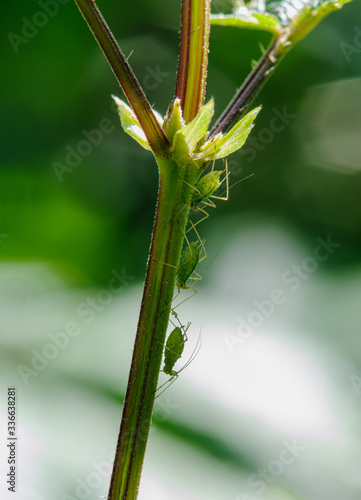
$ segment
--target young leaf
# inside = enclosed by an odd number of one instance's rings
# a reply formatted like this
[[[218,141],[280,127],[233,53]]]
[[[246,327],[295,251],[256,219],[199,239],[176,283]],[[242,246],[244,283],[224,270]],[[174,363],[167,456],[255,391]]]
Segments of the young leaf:
[[[228,15],[220,14],[211,16],[211,22],[213,25],[228,26],[232,26],[242,28],[255,30],[268,31],[274,34],[278,34],[280,32],[281,26],[276,16],[268,13],[262,13],[248,9],[248,8],[244,6],[236,10],[234,14]]]
[[[253,123],[261,108],[262,107],[257,107],[236,123],[226,135],[222,136],[220,135],[215,137],[210,141],[206,142],[200,149],[200,151],[196,156],[196,158],[205,158],[210,159],[214,157],[217,159],[225,157],[236,151],[243,146],[250,132],[253,127]]]
[[[177,148],[179,143],[183,143],[185,142],[188,148],[188,155],[192,154],[197,143],[203,138],[206,133],[214,112],[214,100],[210,99],[207,104],[203,105],[198,113],[194,119],[184,127],[177,132],[174,137],[173,145],[173,149]]]
[[[137,117],[129,106],[124,102],[116,96],[112,96],[117,105],[122,127],[124,131],[134,139],[145,149],[151,151],[151,148],[149,144],[145,134],[141,127]],[[159,124],[162,126],[163,120],[161,116],[157,112],[153,111]]]
[[[170,104],[166,115],[164,119],[163,126],[163,130],[168,140],[172,143],[175,134],[179,130],[185,127],[185,122],[183,118],[181,106],[179,98],[175,98]]]
[[[306,36],[324,17],[333,11],[340,8],[352,0],[299,0],[295,1],[287,0],[277,0],[273,1],[257,0],[252,0],[246,4],[241,0],[239,0],[236,7],[231,15],[218,15],[212,16],[211,20],[212,24],[268,31],[280,37],[280,43],[277,56],[280,55]]]
[[[286,41],[292,45],[303,39],[309,32],[313,30],[318,23],[325,17],[332,12],[341,8],[345,4],[350,2],[352,0],[323,1],[321,0],[307,1],[303,0],[304,8],[298,10],[296,15],[288,18],[287,15],[293,13],[289,12],[283,5],[283,17],[291,22],[290,31],[288,38]]]

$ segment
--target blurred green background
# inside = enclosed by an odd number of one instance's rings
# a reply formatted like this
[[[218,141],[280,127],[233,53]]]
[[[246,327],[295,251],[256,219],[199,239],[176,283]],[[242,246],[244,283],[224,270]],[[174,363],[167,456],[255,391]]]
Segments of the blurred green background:
[[[357,0],[328,18],[286,57],[256,101],[264,106],[248,143],[228,160],[231,186],[229,202],[218,202],[209,219],[199,226],[210,258],[216,257],[197,286],[200,293],[180,308],[182,322],[192,321],[185,360],[191,354],[201,329],[202,347],[196,360],[181,375],[178,381],[157,400],[154,425],[147,454],[140,498],[269,500],[361,498],[360,464],[361,358],[360,348],[361,250],[361,138],[361,2]],[[157,196],[157,170],[151,154],[141,149],[121,129],[110,95],[123,96],[113,75],[73,2],[64,1],[47,15],[43,3],[20,1],[6,4],[0,20],[3,71],[0,86],[1,131],[0,256],[2,418],[5,430],[6,387],[14,384],[18,388],[19,464],[18,489],[21,500],[100,498],[106,495],[135,331]],[[120,2],[105,0],[98,3],[155,109],[164,115],[174,91],[177,61],[180,1]],[[211,31],[207,97],[214,96],[218,116],[250,70],[250,61],[260,56],[260,44],[268,44],[268,34],[215,27]],[[270,307],[254,327],[240,328],[276,289],[281,289],[286,300]],[[310,260],[321,240],[337,243],[324,260]],[[286,281],[297,265],[304,267],[297,288]],[[278,458],[296,440],[301,451],[289,452],[287,465]],[[122,286],[113,296],[107,287],[115,275]],[[48,356],[32,374],[33,361],[45,349]],[[80,329],[74,338],[63,334],[70,321]],[[62,338],[67,345],[45,348]],[[225,3],[216,1],[214,11],[221,10]],[[1,449],[1,471],[7,465]]]

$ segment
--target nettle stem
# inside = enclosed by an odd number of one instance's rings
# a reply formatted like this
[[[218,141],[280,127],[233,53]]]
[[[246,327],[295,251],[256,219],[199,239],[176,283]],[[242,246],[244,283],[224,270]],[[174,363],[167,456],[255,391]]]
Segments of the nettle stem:
[[[110,486],[108,500],[134,500],[137,496],[158,382],[178,267],[183,243],[193,189],[201,173],[199,166],[188,157],[181,159],[177,152],[171,152],[169,143],[129,65],[96,5],[92,0],[74,0],[103,51],[134,111],[152,149],[159,168],[159,190],[155,221],[132,360]],[[176,97],[180,97],[185,121],[189,122],[194,118],[204,100],[207,69],[210,20],[210,0],[183,0],[181,38]]]
[[[186,161],[182,164],[177,163],[170,154],[156,155],[160,176],[157,208],[138,325],[116,453],[108,500],[136,500],[149,432],[164,347],[175,283],[187,222],[192,192],[201,172],[198,166],[192,161]],[[183,0],[181,39],[176,96],[182,95],[181,102],[185,109],[184,116],[187,123],[195,116],[204,100],[208,55],[210,0]]]
[[[176,272],[180,257],[188,215],[192,190],[190,185],[194,185],[199,175],[199,168],[191,163],[180,168],[174,160],[159,160],[160,174],[160,184],[155,223],[143,294],[139,320],[121,425],[108,500],[128,500],[136,498],[151,421],[158,380],[176,277]]]
[[[176,89],[176,96],[180,99],[183,112],[183,117],[186,123],[190,122],[196,115],[204,101],[206,84],[209,43],[210,23],[210,16],[211,4],[210,0],[182,0],[181,38]]]

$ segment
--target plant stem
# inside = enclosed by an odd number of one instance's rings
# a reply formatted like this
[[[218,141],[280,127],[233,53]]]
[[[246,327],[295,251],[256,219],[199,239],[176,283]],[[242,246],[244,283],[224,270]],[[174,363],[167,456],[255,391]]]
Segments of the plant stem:
[[[224,133],[239,119],[245,114],[248,108],[258,94],[261,89],[273,72],[281,58],[278,53],[279,43],[279,37],[274,37],[271,43],[259,61],[230,102],[227,107],[212,128],[210,132],[209,139],[221,132]]]
[[[186,225],[192,191],[191,185],[195,185],[200,172],[194,162],[181,167],[172,160],[158,160],[160,171],[160,180],[159,193],[154,230],[144,288],[140,314],[125,402],[123,410],[121,427],[117,447],[108,500],[135,500],[137,494],[150,425],[169,316],[174,287]]]
[[[162,129],[158,122],[148,101],[133,72],[119,46],[102,15],[93,0],[74,0],[107,59],[114,73],[138,119],[153,151],[158,154],[164,151],[169,145]]]
[[[201,172],[200,168],[191,160],[178,163],[163,151],[160,155],[155,154],[159,169],[160,177],[157,208],[138,325],[115,459],[108,498],[108,500],[136,500],[149,431],[168,324],[175,283],[187,221],[192,193]],[[176,97],[180,97],[185,121],[190,122],[197,113],[204,100],[207,70],[210,17],[210,0],[183,0],[182,13],[181,46],[179,60]]]
[[[183,117],[186,123],[190,122],[196,115],[204,101],[207,73],[208,55],[210,24],[210,14],[211,4],[210,0],[183,0],[182,5],[181,37],[176,90],[176,97],[180,98],[183,112]]]
[[[152,415],[175,284],[193,189],[202,170],[189,157],[180,159],[179,151],[169,152],[169,144],[141,88],[110,30],[93,0],[74,0],[103,51],[142,127],[158,163],[160,178],[155,222],[134,349],[109,492],[108,500],[136,500]],[[176,96],[181,95],[184,119],[188,122],[194,118],[204,100],[207,70],[210,17],[210,0],[183,0],[183,18]]]

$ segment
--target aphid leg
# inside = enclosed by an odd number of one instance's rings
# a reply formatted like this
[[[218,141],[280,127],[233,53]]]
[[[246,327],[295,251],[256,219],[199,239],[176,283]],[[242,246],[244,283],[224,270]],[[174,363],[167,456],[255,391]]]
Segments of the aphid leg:
[[[189,219],[190,226],[191,226],[186,232],[186,234],[190,232],[193,229],[196,234],[197,238],[201,246],[201,247],[205,254],[205,257],[202,258],[202,261],[206,256],[208,254],[206,254],[204,246],[205,240],[202,240],[196,228],[197,225],[204,220],[210,215],[208,213],[205,217],[195,223]]]
[[[176,213],[168,223],[171,223],[173,219],[178,217],[183,210],[189,205],[187,204],[185,204],[180,210],[177,214]],[[196,188],[186,181],[179,176],[177,177],[180,179],[186,184],[190,187],[198,192],[198,190]]]
[[[172,222],[173,219],[178,217],[183,210],[188,206],[189,206],[189,203],[186,203],[180,210],[177,214],[175,214],[171,220],[170,219],[169,223]],[[200,194],[199,190],[194,186],[187,182],[186,180],[182,179],[181,179],[182,181],[194,190],[199,194]],[[180,179],[179,175],[178,178]]]
[[[181,290],[179,286],[177,286],[177,291],[175,295],[174,295],[170,304],[171,305],[178,297],[180,293],[180,289]],[[174,307],[173,310],[175,309]]]
[[[197,231],[197,234],[199,238],[199,247],[198,245],[199,256],[200,256],[198,261],[197,266],[188,279],[192,282],[194,282],[202,279],[203,272],[201,275],[195,271],[198,266],[198,264],[207,258],[207,253],[205,248],[205,244],[206,240],[205,239],[201,240]],[[190,289],[196,293],[198,293],[189,286],[184,286],[179,288]]]
[[[221,200],[226,201],[228,201],[229,193],[229,179],[230,172],[228,171],[228,167],[227,158],[225,158],[225,176],[220,183],[218,187],[218,188],[222,185],[225,180],[226,182],[226,195],[225,197],[213,195],[211,195],[212,198]]]
[[[187,204],[183,204],[185,205],[168,221],[168,224],[170,224],[173,220],[177,218],[187,206]]]
[[[190,246],[190,244],[188,239],[186,235],[187,233],[187,231],[183,231],[185,230],[180,226],[181,229],[183,233],[184,238],[186,241],[189,248]]]
[[[203,256],[200,257],[199,261],[198,263],[202,261],[207,258],[207,253],[205,248],[205,244],[206,240],[204,239],[202,240],[200,240],[200,255],[202,255],[202,251],[203,252]]]
[[[203,252],[204,255],[200,258],[199,263],[207,257],[207,254],[205,248],[205,239],[202,240],[199,234],[197,228],[196,230],[196,225],[200,222],[208,217],[208,213],[206,218],[205,216],[201,221],[198,221],[194,224],[189,218],[189,222],[191,226],[186,232],[186,234],[192,230],[195,232],[200,245],[200,254]]]
[[[189,219],[190,224],[191,222],[192,227],[190,227],[187,231],[187,233],[193,229],[196,230],[196,226],[205,220],[209,217],[209,213],[203,208],[201,207],[197,207],[197,211],[201,212],[205,215],[200,219],[196,221],[198,222],[192,223],[194,222]],[[213,206],[215,207],[215,206],[212,202],[212,205],[210,203],[209,206]],[[200,240],[199,236],[198,234],[198,237]],[[205,204],[204,201],[203,203]]]
[[[153,259],[152,258],[153,262],[161,264],[167,266],[172,267],[176,269],[177,269],[177,266],[175,266],[171,264],[156,260],[157,259]]]
[[[207,257],[207,254],[205,248],[205,244],[206,240],[204,239],[202,240],[196,228],[195,227],[198,223],[194,224],[191,220],[189,220],[191,227],[186,231],[185,231],[181,228],[184,235],[184,238],[186,242],[189,249],[191,256],[192,254],[192,249],[191,245],[187,236],[187,232],[188,234],[193,228],[197,236],[199,244],[197,245],[199,250],[199,253],[201,256],[203,251],[203,256],[198,260],[197,264],[203,260]],[[178,288],[182,288],[184,287],[180,287]]]
[[[182,179],[185,184],[186,184],[194,190],[199,194],[200,194],[200,191],[194,186],[189,183],[183,179]]]
[[[203,216],[204,215],[201,219],[197,220],[198,221],[194,223],[189,219],[190,223],[191,221],[192,226],[191,228],[187,230],[187,232],[192,231],[190,230],[196,227],[196,226],[205,220],[209,217],[209,213],[202,207],[198,206],[196,210],[197,211],[202,212]],[[205,205],[206,205],[204,202],[202,203]],[[213,205],[215,206],[214,203]],[[211,204],[210,206],[212,206]]]
[[[184,287],[182,288],[186,290],[190,290],[194,293],[176,305],[173,309],[175,309],[177,308],[184,303],[196,295],[197,295],[198,292],[192,288],[190,287]],[[178,291],[176,295],[173,300],[175,300],[178,296],[180,293],[181,287],[178,286]]]
[[[190,279],[191,285],[186,287],[182,287],[182,288],[177,285],[178,289],[178,291],[176,295],[173,300],[173,303],[180,293],[180,289],[190,290],[194,293],[193,294],[182,301],[173,308],[174,311],[177,308],[182,304],[193,297],[198,293],[193,287],[194,283],[203,279],[202,277],[209,267],[213,262],[219,252],[218,251],[208,264],[201,274],[194,272],[191,278]]]
[[[157,388],[155,392],[157,392],[163,387],[166,385],[167,385],[163,391],[156,395],[156,399],[157,398],[163,394],[175,381],[178,377],[178,373],[169,378],[168,380],[159,387]]]

